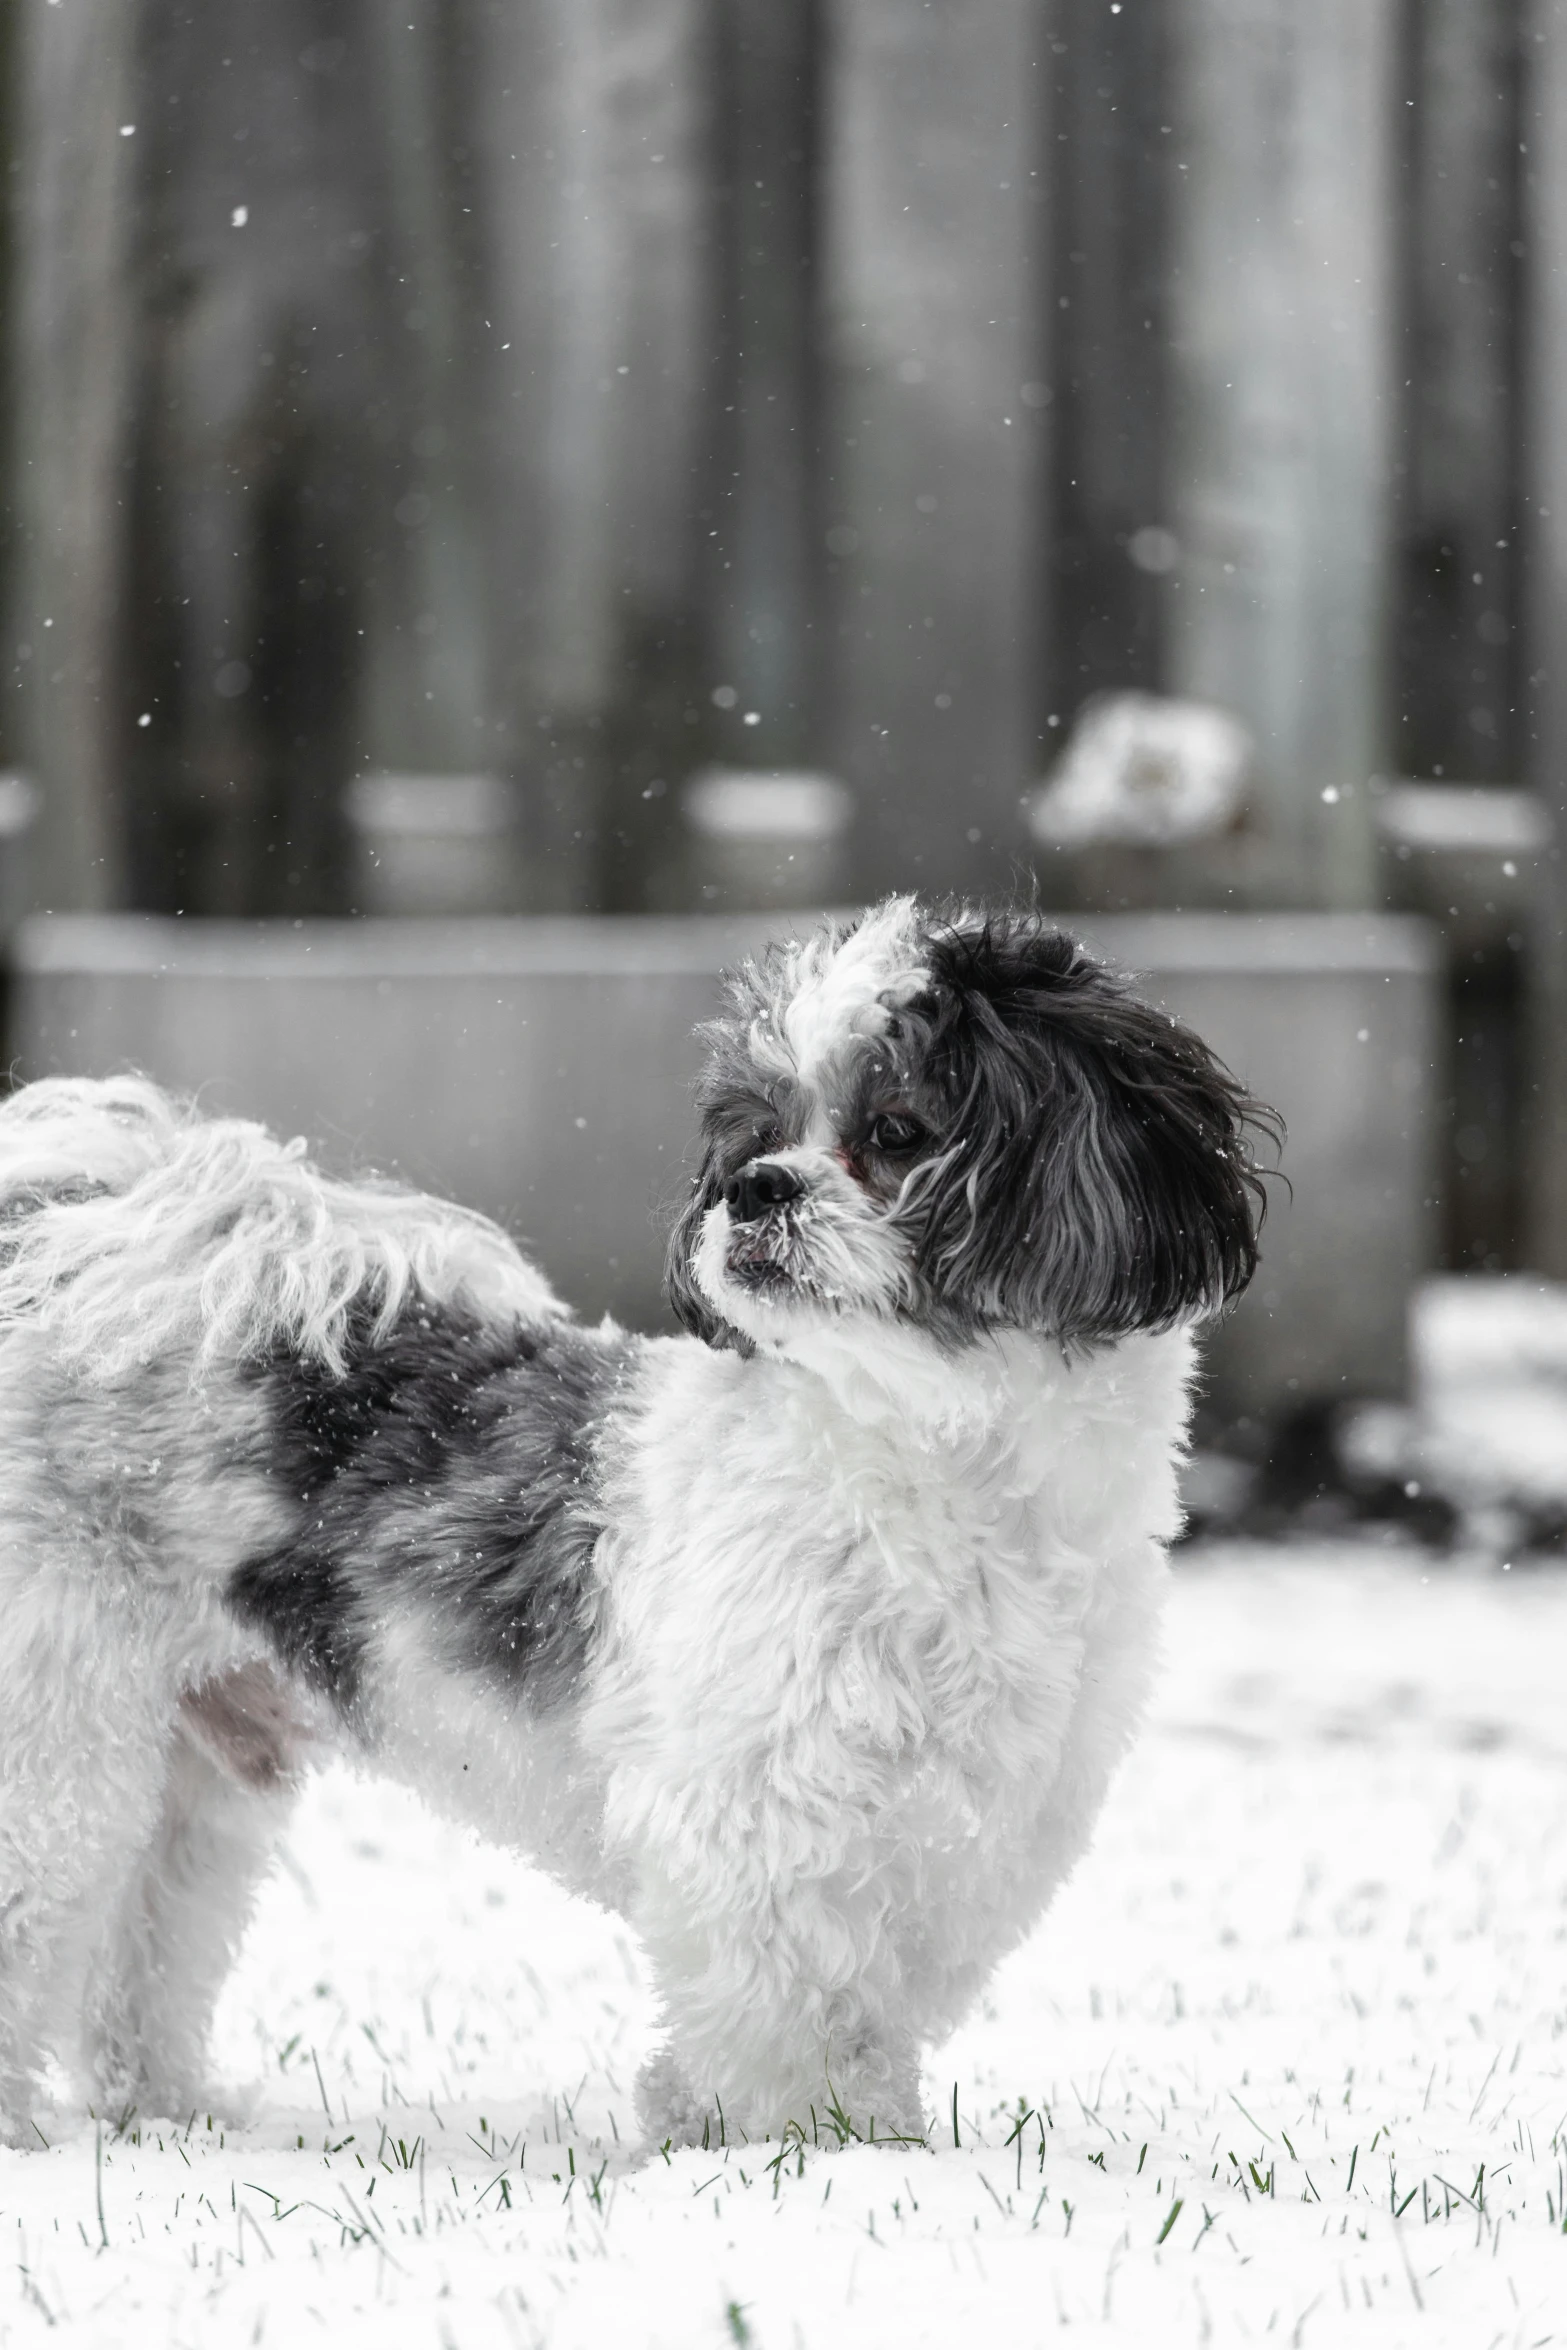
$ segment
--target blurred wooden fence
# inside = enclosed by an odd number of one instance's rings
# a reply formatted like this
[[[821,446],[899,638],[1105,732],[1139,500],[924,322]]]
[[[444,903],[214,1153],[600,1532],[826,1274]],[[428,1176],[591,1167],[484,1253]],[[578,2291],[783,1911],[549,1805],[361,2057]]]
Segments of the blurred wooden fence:
[[[339,789],[361,768],[500,772],[525,814],[530,902],[554,908],[642,906],[672,892],[679,785],[703,763],[826,768],[856,793],[855,888],[1007,886],[1031,861],[1020,801],[1089,691],[1138,683],[1227,702],[1263,748],[1258,820],[1179,886],[1208,903],[1362,906],[1377,895],[1364,783],[1376,769],[1558,785],[1567,767],[1567,698],[1554,691],[1567,557],[1559,260],[1567,225],[1563,0],[405,0],[8,0],[12,187],[7,749],[44,779],[43,900],[232,912],[332,909],[346,902]]]

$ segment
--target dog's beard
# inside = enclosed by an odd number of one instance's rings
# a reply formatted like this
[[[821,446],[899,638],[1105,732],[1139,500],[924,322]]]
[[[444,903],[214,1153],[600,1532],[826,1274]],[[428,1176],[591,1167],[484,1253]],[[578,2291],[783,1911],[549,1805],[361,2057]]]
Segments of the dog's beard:
[[[722,1259],[725,1281],[745,1291],[782,1298],[792,1294],[813,1294],[811,1251],[801,1231],[801,1217],[777,1208],[761,1223],[733,1227]]]
[[[798,1324],[867,1314],[885,1320],[908,1310],[917,1287],[907,1234],[886,1210],[875,1205],[837,1164],[824,1154],[825,1163],[811,1171],[805,1194],[753,1221],[738,1224],[722,1202],[708,1212],[692,1263],[696,1281],[709,1302],[733,1326],[755,1338],[776,1339]]]

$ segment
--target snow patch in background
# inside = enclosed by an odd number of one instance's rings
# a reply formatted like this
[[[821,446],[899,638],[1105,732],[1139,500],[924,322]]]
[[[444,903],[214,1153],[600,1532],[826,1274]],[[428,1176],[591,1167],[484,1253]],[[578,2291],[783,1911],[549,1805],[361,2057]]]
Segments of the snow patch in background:
[[[1459,1513],[1468,1545],[1483,1550],[1557,1534],[1567,1522],[1567,1287],[1525,1274],[1469,1275],[1432,1278],[1420,1286],[1411,1304],[1411,1406],[1363,1405],[1343,1417],[1337,1442],[1351,1477],[1397,1481],[1446,1501]]]
[[[1029,801],[1029,821],[1035,840],[1049,847],[1076,848],[1109,843],[1162,848],[1228,831],[1244,811],[1254,759],[1254,743],[1246,727],[1229,712],[1214,706],[1140,692],[1095,695],[1083,708],[1053,773]]]

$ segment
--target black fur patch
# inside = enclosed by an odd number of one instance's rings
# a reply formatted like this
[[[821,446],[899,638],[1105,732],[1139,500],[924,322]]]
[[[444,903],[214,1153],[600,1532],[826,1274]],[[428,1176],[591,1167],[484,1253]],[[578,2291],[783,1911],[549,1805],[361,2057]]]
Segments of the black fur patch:
[[[589,1565],[599,1530],[591,1459],[597,1428],[634,1352],[634,1341],[592,1335],[565,1323],[497,1330],[445,1309],[419,1304],[376,1344],[363,1317],[343,1377],[293,1359],[268,1366],[272,1472],[301,1505],[294,1540],[242,1567],[230,1584],[230,1605],[269,1634],[284,1659],[347,1707],[354,1702],[377,1621],[392,1609],[419,1620],[439,1659],[450,1668],[497,1675],[519,1686],[539,1710],[562,1701],[577,1680],[589,1640]]]
[[[1253,1157],[1250,1134],[1279,1135],[1277,1115],[1255,1101],[1191,1030],[1137,998],[1127,983],[1033,913],[1016,913],[973,924],[931,925],[926,946],[933,993],[907,1024],[923,1028],[924,1080],[945,1098],[939,1169],[918,1196],[917,1263],[943,1305],[979,1326],[1009,1325],[1049,1331],[1067,1343],[1094,1343],[1220,1311],[1245,1288],[1255,1270],[1264,1188]]]
[[[346,1710],[357,1695],[365,1639],[357,1620],[352,1585],[339,1571],[328,1552],[304,1536],[294,1543],[246,1561],[232,1574],[226,1595],[235,1616],[267,1634],[283,1663],[303,1675]]]

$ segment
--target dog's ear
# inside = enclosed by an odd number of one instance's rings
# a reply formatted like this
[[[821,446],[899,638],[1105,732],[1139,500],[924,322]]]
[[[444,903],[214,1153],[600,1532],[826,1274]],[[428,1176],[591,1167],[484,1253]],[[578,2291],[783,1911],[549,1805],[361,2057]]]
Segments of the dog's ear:
[[[933,932],[932,1057],[952,1109],[951,1140],[923,1195],[922,1270],[941,1301],[975,1323],[1049,1331],[1066,1342],[1104,1340],[1217,1312],[1244,1289],[1254,1270],[1264,1196],[1247,1129],[1280,1136],[1277,1117],[1252,1099],[1195,1034],[1132,996],[1124,983],[1031,913]]]
[[[665,1266],[665,1287],[670,1306],[683,1328],[710,1346],[752,1354],[753,1345],[715,1310],[695,1280],[692,1263],[707,1215],[721,1200],[727,1179],[763,1146],[776,1124],[765,1100],[765,1074],[754,1065],[752,1031],[771,1017],[769,979],[774,979],[783,951],[770,948],[765,956],[723,976],[723,1014],[697,1028],[705,1055],[695,1091],[702,1153],[698,1172],[671,1231]]]
[[[670,1234],[665,1267],[666,1296],[675,1315],[685,1329],[712,1347],[738,1346],[738,1335],[716,1312],[695,1282],[691,1259],[702,1233],[703,1220],[722,1195],[719,1145],[710,1137],[706,1138],[701,1167]]]

